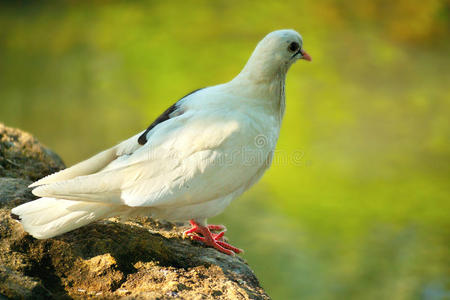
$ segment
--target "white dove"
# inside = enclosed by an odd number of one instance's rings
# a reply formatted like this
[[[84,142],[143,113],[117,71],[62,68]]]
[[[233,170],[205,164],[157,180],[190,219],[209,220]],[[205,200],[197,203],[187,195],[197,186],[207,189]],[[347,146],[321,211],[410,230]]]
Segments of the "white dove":
[[[12,209],[12,214],[33,237],[40,239],[51,238],[101,219],[115,216],[128,217],[142,215],[173,221],[190,221],[192,228],[184,233],[190,237],[229,255],[243,251],[223,241],[225,227],[220,225],[207,225],[206,219],[218,215],[236,198],[258,181],[271,163],[285,109],[285,77],[290,66],[299,59],[312,60],[302,47],[302,37],[295,30],[279,30],[270,33],[258,44],[242,71],[230,82],[197,90],[184,97],[169,108],[145,130],[115,146],[69,168],[43,178],[31,184],[33,194],[42,198],[21,205]],[[210,231],[224,230],[217,234]]]

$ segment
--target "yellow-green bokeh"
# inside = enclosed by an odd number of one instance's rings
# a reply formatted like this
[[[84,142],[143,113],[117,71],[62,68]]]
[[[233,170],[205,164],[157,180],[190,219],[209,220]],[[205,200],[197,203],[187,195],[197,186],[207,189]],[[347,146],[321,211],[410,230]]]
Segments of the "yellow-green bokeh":
[[[305,48],[313,58],[312,64],[300,60],[289,72],[287,82],[287,109],[274,164],[259,184],[232,204],[223,214],[211,221],[226,223],[231,242],[247,250],[244,255],[267,291],[275,299],[438,299],[449,297],[450,193],[449,66],[449,7],[446,1],[368,1],[321,0],[317,1],[153,1],[36,3],[4,4],[0,7],[0,122],[29,131],[61,155],[69,166],[142,130],[168,106],[191,90],[228,81],[239,72],[256,44],[266,34],[274,29],[293,28],[303,35]]]

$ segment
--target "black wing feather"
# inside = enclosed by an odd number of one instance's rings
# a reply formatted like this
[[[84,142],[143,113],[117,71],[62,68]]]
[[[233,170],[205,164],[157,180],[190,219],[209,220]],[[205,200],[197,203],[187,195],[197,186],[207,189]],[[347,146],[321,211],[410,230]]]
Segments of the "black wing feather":
[[[147,134],[157,125],[171,118],[171,114],[176,111],[178,107],[178,103],[183,99],[190,95],[204,88],[200,88],[193,91],[189,93],[181,98],[175,103],[163,112],[155,121],[151,123],[144,133],[139,136],[138,141],[139,145],[144,145],[147,141]]]

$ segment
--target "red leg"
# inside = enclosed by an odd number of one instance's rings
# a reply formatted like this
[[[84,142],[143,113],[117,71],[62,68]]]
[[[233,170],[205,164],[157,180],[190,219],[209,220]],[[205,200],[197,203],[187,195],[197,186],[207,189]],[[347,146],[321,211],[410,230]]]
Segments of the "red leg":
[[[224,235],[226,230],[225,226],[221,225],[210,225],[204,226],[197,224],[194,220],[190,220],[192,227],[191,229],[187,230],[182,234],[185,236],[190,236],[194,240],[201,241],[206,245],[214,248],[223,253],[230,255],[235,255],[235,253],[242,253],[242,250],[231,245],[221,240]],[[224,230],[217,234],[211,232],[210,230]]]

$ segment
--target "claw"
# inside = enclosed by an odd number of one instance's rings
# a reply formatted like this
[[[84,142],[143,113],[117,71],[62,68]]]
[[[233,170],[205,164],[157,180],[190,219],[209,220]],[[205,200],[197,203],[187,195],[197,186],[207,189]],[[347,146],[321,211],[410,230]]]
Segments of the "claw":
[[[222,225],[212,225],[202,226],[198,224],[193,220],[190,221],[192,228],[183,232],[183,238],[188,236],[192,239],[202,242],[206,245],[214,248],[223,253],[233,256],[236,254],[244,252],[243,250],[235,247],[227,243],[222,240],[226,231],[226,227]],[[211,233],[211,230],[216,231],[223,230],[219,233]]]

